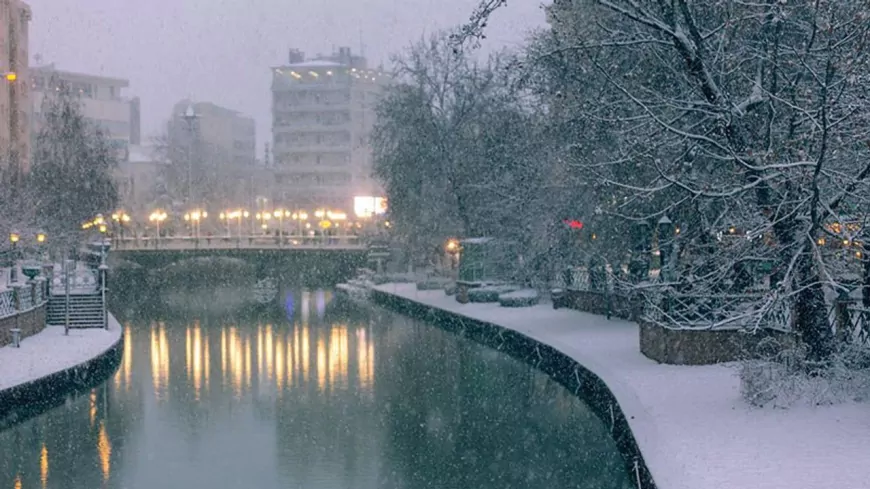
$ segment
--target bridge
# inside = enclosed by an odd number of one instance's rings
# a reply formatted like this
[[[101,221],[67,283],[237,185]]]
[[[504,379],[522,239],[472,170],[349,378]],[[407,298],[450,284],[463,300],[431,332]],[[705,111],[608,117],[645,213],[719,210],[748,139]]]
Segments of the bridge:
[[[174,264],[194,259],[209,257],[219,257],[239,259],[253,265],[259,270],[266,270],[297,274],[318,274],[339,279],[351,276],[356,269],[367,265],[369,261],[369,246],[359,236],[284,236],[282,240],[275,236],[210,237],[166,237],[146,239],[125,238],[113,240],[109,256],[111,265],[131,264],[150,270],[161,269]]]
[[[282,239],[278,237],[255,235],[256,236],[210,237],[194,237],[190,236],[151,238],[117,238],[112,240],[111,248],[116,251],[155,250],[179,250],[183,251],[200,250],[229,250],[234,249],[257,250],[366,250],[367,246],[363,239],[356,235],[342,236],[286,236]]]

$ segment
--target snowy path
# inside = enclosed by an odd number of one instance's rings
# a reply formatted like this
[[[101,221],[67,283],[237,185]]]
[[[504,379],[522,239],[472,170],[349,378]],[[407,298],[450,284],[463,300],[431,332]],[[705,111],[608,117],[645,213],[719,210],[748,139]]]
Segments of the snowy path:
[[[693,367],[660,365],[640,354],[637,324],[566,309],[554,310],[550,305],[506,309],[494,304],[460,304],[440,291],[417,291],[414,284],[385,284],[376,289],[515,330],[565,353],[596,374],[610,387],[627,418],[649,469],[659,489],[817,489],[870,487],[870,467],[864,463],[870,453],[870,405],[844,405],[831,407],[766,410],[747,407],[739,397],[739,381],[733,366],[723,365]]]
[[[98,356],[113,346],[121,337],[122,329],[114,317],[109,315],[109,329],[71,329],[68,336],[64,336],[64,327],[48,326],[42,332],[21,340],[21,348],[15,348],[10,345],[0,348],[0,390],[4,390],[81,364]]]

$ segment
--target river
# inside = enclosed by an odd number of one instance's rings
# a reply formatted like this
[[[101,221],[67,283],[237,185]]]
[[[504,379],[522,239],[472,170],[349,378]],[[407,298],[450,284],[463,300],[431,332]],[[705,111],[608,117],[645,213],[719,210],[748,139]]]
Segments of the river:
[[[128,298],[113,305],[125,333],[124,357],[119,368],[104,384],[0,432],[0,488],[28,489],[35,488],[302,488],[306,489],[547,488],[630,488],[630,479],[605,427],[582,402],[544,375],[511,358],[430,326],[383,310],[346,306],[328,290],[282,287],[266,304],[235,309],[185,290],[171,290],[161,295],[174,301]]]

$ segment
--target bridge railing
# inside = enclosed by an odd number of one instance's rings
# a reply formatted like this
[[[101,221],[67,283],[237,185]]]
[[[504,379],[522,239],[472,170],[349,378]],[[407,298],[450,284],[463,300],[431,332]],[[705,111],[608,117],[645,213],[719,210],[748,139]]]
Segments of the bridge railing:
[[[111,245],[114,250],[153,250],[157,249],[174,250],[203,249],[207,250],[236,249],[325,249],[362,248],[366,246],[363,239],[356,235],[336,236],[283,236],[285,237],[257,235],[253,236],[227,236],[198,237],[184,236],[133,238],[116,238]]]

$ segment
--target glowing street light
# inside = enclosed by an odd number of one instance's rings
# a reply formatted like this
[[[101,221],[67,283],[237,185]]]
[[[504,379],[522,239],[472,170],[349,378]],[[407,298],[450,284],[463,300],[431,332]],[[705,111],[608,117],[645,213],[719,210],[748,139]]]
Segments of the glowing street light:
[[[155,246],[159,246],[159,243],[161,238],[160,227],[161,223],[167,219],[167,212],[160,210],[156,210],[151,213],[148,220],[156,225],[157,238]]]
[[[17,282],[17,256],[18,250],[17,246],[20,239],[20,234],[17,230],[10,231],[9,239],[11,243],[12,247],[12,265],[10,273],[10,282]]]
[[[209,216],[205,210],[196,209],[184,215],[184,220],[193,223],[193,228],[195,233],[195,237],[198,243],[200,232],[200,222]]]

